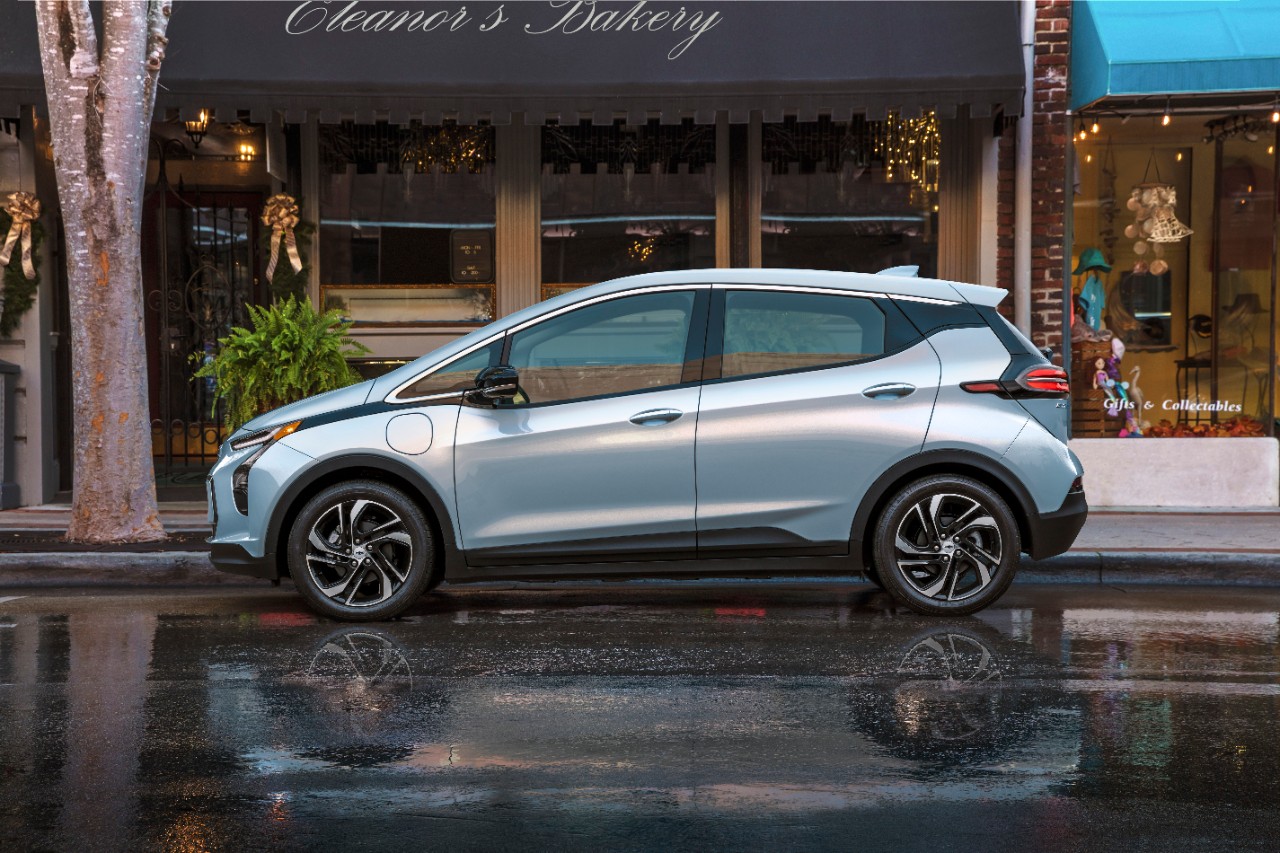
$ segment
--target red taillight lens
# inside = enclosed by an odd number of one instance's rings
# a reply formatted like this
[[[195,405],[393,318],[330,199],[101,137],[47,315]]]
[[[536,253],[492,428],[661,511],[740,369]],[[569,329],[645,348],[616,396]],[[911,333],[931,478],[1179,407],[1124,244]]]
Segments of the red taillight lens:
[[[974,381],[961,383],[962,389],[971,393],[1004,393],[1005,389],[1001,382],[993,381]]]
[[[1056,393],[1067,394],[1070,390],[1068,375],[1062,368],[1049,366],[1033,368],[1025,372],[1018,380],[1018,384],[1026,390],[1039,393]]]

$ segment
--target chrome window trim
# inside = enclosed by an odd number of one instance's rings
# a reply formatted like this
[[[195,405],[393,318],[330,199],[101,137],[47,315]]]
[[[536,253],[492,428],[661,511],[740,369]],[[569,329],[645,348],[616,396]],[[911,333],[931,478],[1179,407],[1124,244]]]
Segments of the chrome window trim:
[[[758,290],[814,293],[823,295],[848,296],[903,300],[942,305],[959,305],[961,301],[929,297],[895,294],[885,292],[844,288],[834,288],[815,285],[783,284],[741,284],[717,283],[711,286],[718,290]]]
[[[649,293],[692,290],[704,290],[713,286],[708,283],[691,283],[637,288],[600,295],[571,304],[531,319],[511,328],[499,332],[468,348],[445,361],[431,367],[396,387],[384,398],[384,402],[392,404],[420,403],[462,396],[463,392],[455,391],[409,398],[399,397],[400,393],[428,376],[507,335],[522,331],[532,326],[577,309],[618,298]]]

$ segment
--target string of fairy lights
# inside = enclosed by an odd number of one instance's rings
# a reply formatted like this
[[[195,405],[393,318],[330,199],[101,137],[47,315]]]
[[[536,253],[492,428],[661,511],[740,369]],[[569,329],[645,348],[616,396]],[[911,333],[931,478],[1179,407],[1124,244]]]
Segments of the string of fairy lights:
[[[1213,118],[1205,122],[1205,130],[1201,141],[1207,144],[1240,136],[1250,141],[1258,141],[1264,133],[1273,132],[1280,123],[1280,95],[1272,101],[1270,112],[1242,113]],[[1103,116],[1088,117],[1083,115],[1078,118],[1072,137],[1074,143],[1083,143],[1100,136],[1104,133]],[[1174,113],[1172,98],[1168,98],[1158,118],[1151,114],[1161,128],[1167,128],[1172,125]],[[1135,116],[1116,113],[1114,117],[1122,126]],[[1086,163],[1093,163],[1093,153],[1085,152],[1083,159]],[[1267,155],[1275,155],[1275,142],[1268,145]],[[1176,159],[1181,160],[1183,155],[1178,154]]]

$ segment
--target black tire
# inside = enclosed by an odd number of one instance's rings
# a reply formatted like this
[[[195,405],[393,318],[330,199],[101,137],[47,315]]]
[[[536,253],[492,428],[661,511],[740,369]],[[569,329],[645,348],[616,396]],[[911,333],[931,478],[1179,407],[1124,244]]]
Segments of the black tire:
[[[371,621],[391,619],[413,604],[435,579],[435,535],[418,505],[400,490],[379,481],[360,480],[331,485],[308,501],[296,518],[288,538],[288,564],[296,587],[310,606],[323,615],[345,621]]]
[[[973,479],[957,475],[934,475],[911,483],[895,496],[883,510],[875,527],[875,562],[881,584],[899,603],[918,613],[929,615],[965,615],[981,610],[1002,596],[1014,578],[1020,561],[1021,543],[1017,521],[1006,502],[992,489]]]
[[[881,590],[885,590],[884,582],[881,580],[878,569],[873,565],[868,565],[863,567],[862,574],[866,580]]]

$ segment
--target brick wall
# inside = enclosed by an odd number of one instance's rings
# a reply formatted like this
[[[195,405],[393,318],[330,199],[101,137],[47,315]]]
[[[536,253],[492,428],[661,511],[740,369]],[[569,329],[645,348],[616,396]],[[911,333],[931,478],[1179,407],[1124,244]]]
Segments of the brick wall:
[[[1035,29],[1034,108],[1032,128],[1031,301],[1032,339],[1039,345],[1052,347],[1061,354],[1064,337],[1062,302],[1065,229],[1068,179],[1066,155],[1067,149],[1068,67],[1069,63],[1071,8],[1069,0],[1037,0]],[[1014,158],[1017,131],[1010,126],[1002,137],[999,155],[997,245],[997,268],[1000,286],[1013,289]]]

